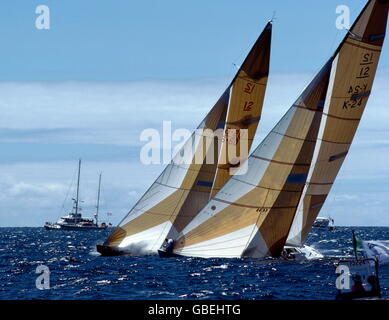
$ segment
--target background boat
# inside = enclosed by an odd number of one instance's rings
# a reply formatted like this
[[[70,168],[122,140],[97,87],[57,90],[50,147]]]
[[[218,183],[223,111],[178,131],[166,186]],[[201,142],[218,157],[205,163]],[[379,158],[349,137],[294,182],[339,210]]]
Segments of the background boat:
[[[76,194],[76,198],[72,199],[73,203],[73,207],[71,212],[66,216],[61,217],[56,223],[45,222],[44,228],[48,230],[66,230],[79,231],[107,229],[110,225],[105,223],[98,224],[98,219],[100,199],[101,181],[101,172],[99,176],[99,181],[97,199],[96,212],[94,215],[95,220],[90,218],[86,218],[82,217],[81,210],[79,203],[80,202],[79,197],[80,173],[81,173],[81,158],[78,164],[78,173]]]

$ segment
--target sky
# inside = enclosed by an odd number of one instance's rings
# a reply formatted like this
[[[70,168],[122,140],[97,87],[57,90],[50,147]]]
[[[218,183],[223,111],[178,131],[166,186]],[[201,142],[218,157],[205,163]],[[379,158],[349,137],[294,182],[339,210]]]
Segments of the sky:
[[[111,222],[116,225],[162,171],[163,165],[145,166],[139,162],[140,134],[146,128],[161,128],[163,120],[171,120],[174,128],[194,129],[213,105],[230,81],[242,61],[268,20],[274,17],[271,63],[271,71],[262,119],[254,145],[258,144],[290,106],[338,45],[346,32],[335,27],[337,5],[349,5],[353,22],[366,1],[310,1],[306,0],[242,1],[223,0],[205,1],[99,1],[3,0],[0,4],[0,113],[0,226],[42,226],[45,221],[55,221],[70,209],[78,158],[82,158],[81,193],[84,215],[91,216],[96,202],[98,175],[102,170],[102,219],[107,220],[106,212],[112,212]],[[389,215],[385,212],[389,204],[389,137],[387,103],[389,99],[389,49],[387,43],[383,50],[373,92],[351,149],[321,214],[334,217],[336,225],[389,225]],[[37,5],[47,5],[50,10],[50,30],[38,30],[35,25]]]

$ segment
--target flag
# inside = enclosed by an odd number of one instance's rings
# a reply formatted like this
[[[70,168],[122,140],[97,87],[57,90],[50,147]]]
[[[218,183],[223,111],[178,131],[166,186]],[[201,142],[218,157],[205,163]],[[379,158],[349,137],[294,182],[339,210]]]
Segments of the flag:
[[[389,264],[389,240],[380,240],[376,241],[362,241],[362,245],[364,254],[366,258],[371,258],[377,260],[379,264]]]
[[[362,244],[362,240],[356,237],[355,234],[354,230],[352,230],[353,239],[353,247],[355,256],[358,261],[357,253],[358,255],[358,251],[363,251]]]

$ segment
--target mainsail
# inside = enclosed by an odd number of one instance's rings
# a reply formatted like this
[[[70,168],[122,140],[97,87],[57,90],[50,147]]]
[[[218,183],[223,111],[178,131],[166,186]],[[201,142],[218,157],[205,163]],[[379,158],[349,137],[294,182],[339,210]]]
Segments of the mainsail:
[[[315,219],[318,215],[334,183],[336,177],[348,153],[372,89],[373,83],[385,36],[387,22],[389,2],[388,0],[371,0],[367,4],[334,55],[329,89],[327,94],[323,117],[320,128],[318,142],[315,150],[314,159],[308,175],[308,180],[301,198],[296,215],[287,240],[287,245],[301,246],[305,241]]]
[[[269,22],[256,42],[231,83],[200,125],[196,131],[176,155],[172,161],[127,215],[110,235],[103,246],[98,246],[98,250],[103,254],[110,254],[123,252],[133,254],[144,254],[157,251],[167,236],[175,237],[208,202],[212,188],[217,181],[217,189],[228,180],[230,176],[224,176],[225,170],[231,166],[228,162],[225,168],[221,166],[226,159],[220,159],[218,151],[226,150],[230,140],[226,133],[228,129],[234,128],[239,135],[239,129],[248,129],[247,142],[250,149],[261,114],[269,70],[272,23]],[[211,150],[212,144],[204,143],[202,138],[207,139],[207,129],[214,131],[221,128],[224,133],[224,138],[219,140],[217,136],[213,136],[215,149]],[[188,149],[193,150],[192,158],[182,163],[182,157]],[[215,162],[208,164],[206,155],[214,152]],[[237,150],[242,141],[235,136]],[[235,159],[240,162],[246,159]],[[200,138],[198,132],[202,132]]]

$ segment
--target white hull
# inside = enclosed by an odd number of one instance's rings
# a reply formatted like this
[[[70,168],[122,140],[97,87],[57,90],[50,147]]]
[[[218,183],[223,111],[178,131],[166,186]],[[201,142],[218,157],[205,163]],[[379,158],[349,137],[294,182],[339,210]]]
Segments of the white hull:
[[[320,252],[312,247],[310,247],[305,245],[300,247],[289,246],[285,246],[283,251],[282,253],[282,257],[287,260],[295,261],[299,261],[316,260],[323,259],[324,257]]]

